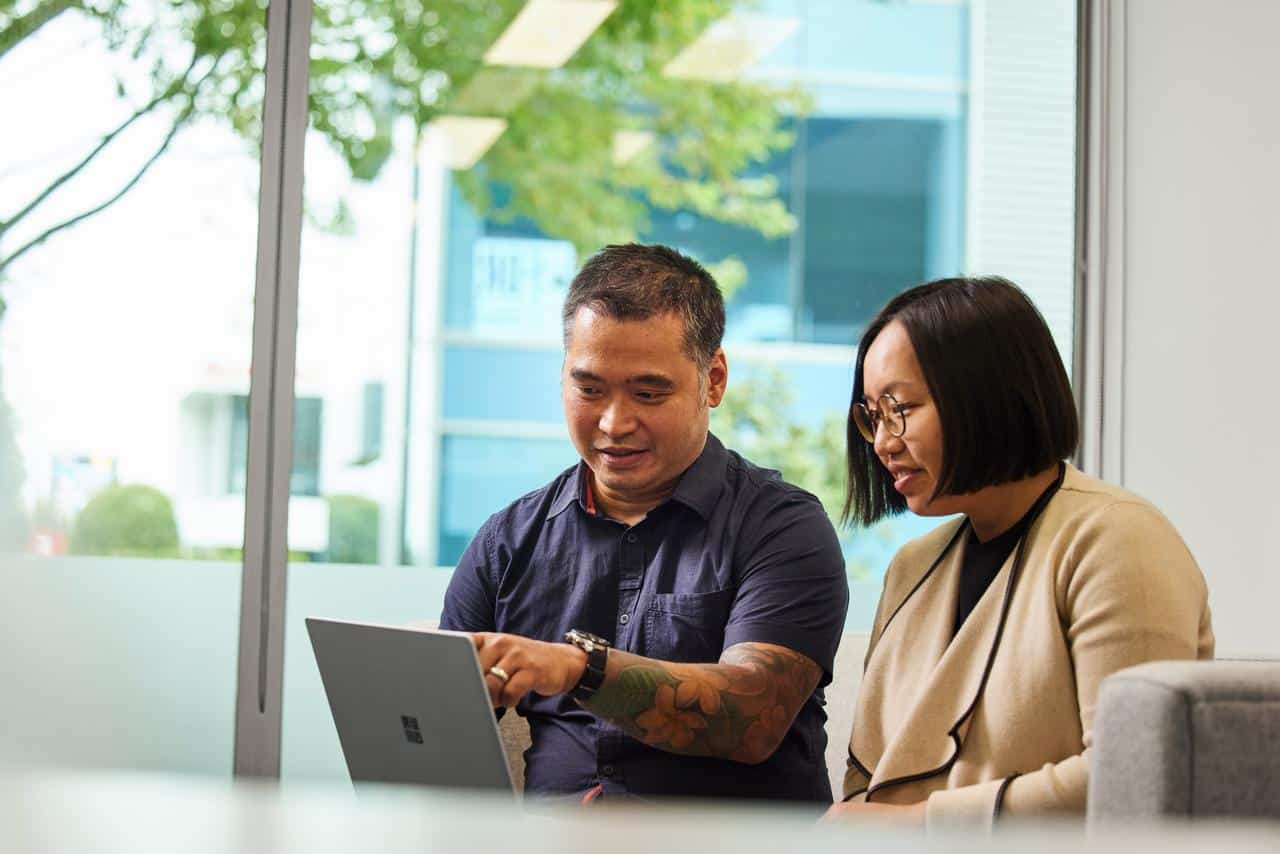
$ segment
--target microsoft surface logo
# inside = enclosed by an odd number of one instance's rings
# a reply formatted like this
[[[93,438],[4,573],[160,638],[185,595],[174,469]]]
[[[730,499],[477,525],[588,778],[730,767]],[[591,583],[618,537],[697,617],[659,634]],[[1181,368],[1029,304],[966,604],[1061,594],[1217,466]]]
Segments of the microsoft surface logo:
[[[410,743],[423,744],[423,739],[418,722],[417,717],[401,715],[402,727],[406,738]]]

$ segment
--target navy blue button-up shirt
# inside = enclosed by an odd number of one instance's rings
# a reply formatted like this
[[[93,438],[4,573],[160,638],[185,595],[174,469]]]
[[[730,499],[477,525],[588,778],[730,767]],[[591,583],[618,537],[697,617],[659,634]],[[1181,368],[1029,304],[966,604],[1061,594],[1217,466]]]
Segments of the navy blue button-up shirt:
[[[824,755],[826,743],[822,689],[828,682],[849,602],[843,558],[832,526],[816,497],[743,459],[709,435],[703,452],[683,476],[672,496],[633,527],[587,511],[588,470],[583,462],[488,519],[459,562],[446,596],[441,623],[443,629],[502,632],[556,642],[573,627],[607,638],[616,648],[663,661],[711,663],[729,646],[745,642],[775,643],[808,656],[825,674],[773,756],[758,765],[674,754],[643,744],[585,710],[567,696],[527,695],[516,708],[530,722],[532,745],[526,755],[526,793],[546,795],[581,793],[600,785],[605,795],[747,798],[831,802]]]

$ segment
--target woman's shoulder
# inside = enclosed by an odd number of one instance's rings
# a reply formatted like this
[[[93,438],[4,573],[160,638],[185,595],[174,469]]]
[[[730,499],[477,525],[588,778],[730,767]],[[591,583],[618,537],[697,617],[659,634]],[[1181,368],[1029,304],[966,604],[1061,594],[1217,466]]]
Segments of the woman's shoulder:
[[[1111,503],[1118,501],[1130,501],[1150,505],[1148,501],[1137,494],[1116,485],[1086,474],[1071,464],[1067,464],[1060,493],[1077,496],[1084,501]]]
[[[1194,640],[1189,651],[1202,657],[1212,652],[1212,635],[1209,627],[1208,586],[1193,554],[1171,521],[1150,501],[1130,491],[1069,469],[1058,499],[1046,508],[1046,522],[1050,525],[1037,538],[1038,553],[1053,570],[1054,586],[1063,618],[1071,622],[1085,615],[1107,614],[1109,619],[1156,621],[1168,635],[1178,618]]]
[[[1069,578],[1091,570],[1105,574],[1146,571],[1145,567],[1159,567],[1160,574],[1171,577],[1201,578],[1195,558],[1174,525],[1152,502],[1133,492],[1087,475],[1069,467],[1059,495],[1046,509],[1043,532],[1037,539],[1045,554],[1062,556],[1061,571]]]
[[[1109,528],[1119,521],[1130,527],[1136,524],[1174,532],[1172,522],[1149,500],[1129,490],[1088,475],[1068,465],[1059,493],[1046,509],[1049,516],[1059,525]]]

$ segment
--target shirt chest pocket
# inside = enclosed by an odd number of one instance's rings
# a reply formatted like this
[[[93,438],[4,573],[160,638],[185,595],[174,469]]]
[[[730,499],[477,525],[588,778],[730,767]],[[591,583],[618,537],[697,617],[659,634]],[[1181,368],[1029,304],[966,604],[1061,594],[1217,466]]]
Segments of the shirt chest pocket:
[[[725,628],[735,593],[732,589],[701,593],[676,593],[654,594],[645,616],[645,648],[641,654],[664,661],[699,663],[715,662],[719,659],[723,646]]]

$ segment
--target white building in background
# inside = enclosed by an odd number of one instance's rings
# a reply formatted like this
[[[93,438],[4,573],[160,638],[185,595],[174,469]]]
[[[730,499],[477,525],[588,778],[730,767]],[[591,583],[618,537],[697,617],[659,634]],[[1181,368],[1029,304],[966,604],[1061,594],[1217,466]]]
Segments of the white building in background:
[[[51,502],[68,521],[108,482],[148,484],[173,498],[183,547],[224,549],[240,547],[244,520],[245,409],[250,379],[258,170],[256,158],[245,142],[220,127],[204,125],[188,129],[139,184],[110,209],[55,238],[19,262],[4,286],[9,308],[0,337],[6,396],[15,409],[28,507]],[[409,194],[406,164],[395,161],[372,187],[333,181],[340,167],[320,145],[311,146],[308,171],[317,189],[340,188],[363,213],[354,236],[364,251],[358,260],[345,250],[350,238],[309,227],[305,241],[297,382],[300,458],[291,510],[290,545],[294,551],[325,552],[328,539],[327,495],[351,493],[393,503],[398,490],[394,461],[386,457],[386,389],[403,374]],[[72,57],[34,98],[103,104],[115,99],[107,80],[101,93],[88,84],[111,57],[87,49],[84,30],[68,17],[42,32],[33,65],[60,54]],[[38,189],[92,138],[83,112],[60,112],[32,138],[0,140],[0,163],[27,165],[20,182]],[[64,208],[71,211],[115,190],[122,165],[114,161],[84,174]],[[160,126],[137,128],[136,150],[143,154]],[[6,199],[29,192],[9,175],[4,186]]]

